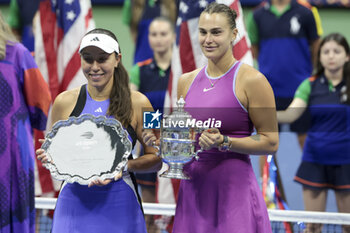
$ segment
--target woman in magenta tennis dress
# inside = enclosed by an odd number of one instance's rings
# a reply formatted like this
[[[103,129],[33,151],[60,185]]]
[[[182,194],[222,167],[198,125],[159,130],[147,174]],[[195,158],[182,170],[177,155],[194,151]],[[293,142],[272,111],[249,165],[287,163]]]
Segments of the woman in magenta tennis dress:
[[[252,168],[249,155],[263,155],[276,153],[278,145],[278,134],[273,92],[265,77],[255,69],[236,60],[233,55],[232,44],[238,34],[235,23],[236,13],[226,5],[211,3],[201,14],[199,20],[199,42],[204,54],[208,59],[208,65],[189,73],[182,75],[178,83],[178,97],[183,96],[186,102],[185,108],[196,120],[206,120],[210,118],[214,118],[222,123],[220,128],[212,128],[203,132],[198,141],[204,152],[199,154],[199,161],[194,160],[184,167],[191,180],[182,180],[177,203],[173,233],[271,233],[271,228],[266,206]],[[144,133],[144,140],[149,144],[155,139],[154,135]],[[252,135],[254,127],[257,133]]]

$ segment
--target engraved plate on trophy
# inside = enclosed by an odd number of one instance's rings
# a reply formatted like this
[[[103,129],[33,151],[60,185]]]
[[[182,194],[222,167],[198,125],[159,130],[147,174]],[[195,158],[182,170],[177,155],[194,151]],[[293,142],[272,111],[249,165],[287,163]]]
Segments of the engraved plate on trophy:
[[[100,116],[96,117],[90,114],[85,114],[78,117],[70,117],[68,120],[56,122],[50,132],[46,135],[45,140],[42,146],[48,158],[48,162],[43,164],[51,173],[54,178],[58,180],[64,180],[69,183],[77,182],[82,185],[88,185],[92,180],[99,179],[113,179],[125,166],[132,149],[132,145],[127,132],[122,126],[120,122],[112,118],[108,118],[104,116]]]

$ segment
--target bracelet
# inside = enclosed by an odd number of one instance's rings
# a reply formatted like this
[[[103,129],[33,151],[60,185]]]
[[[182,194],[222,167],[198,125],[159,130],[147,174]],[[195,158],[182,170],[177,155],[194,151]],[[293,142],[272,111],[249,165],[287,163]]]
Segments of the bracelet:
[[[229,151],[230,147],[230,142],[229,144],[228,136],[224,135],[223,136],[223,142],[219,145],[218,150],[222,152],[224,152]]]

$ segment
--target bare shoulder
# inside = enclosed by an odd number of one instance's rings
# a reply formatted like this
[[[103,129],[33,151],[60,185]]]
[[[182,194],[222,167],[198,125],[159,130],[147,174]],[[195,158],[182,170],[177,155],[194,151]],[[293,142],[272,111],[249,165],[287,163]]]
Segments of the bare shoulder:
[[[55,99],[54,104],[60,106],[68,107],[69,105],[73,105],[73,107],[76,103],[79,95],[80,90],[80,86],[79,88],[77,88],[65,91],[59,94]]]
[[[237,78],[238,86],[241,90],[237,92],[242,96],[243,96],[247,107],[249,106],[252,107],[257,104],[260,105],[262,101],[264,105],[274,106],[274,96],[273,91],[268,81],[264,75],[260,72],[254,68],[248,65],[243,64],[238,72]]]
[[[138,91],[131,90],[131,98],[134,109],[137,108],[147,107],[151,107],[150,101],[148,99],[145,95]]]
[[[197,75],[202,68],[199,68],[197,69],[187,73],[182,74],[179,79],[179,82],[190,82],[190,84]]]
[[[240,83],[247,85],[258,85],[264,83],[268,84],[268,82],[264,75],[260,72],[251,66],[246,64],[242,64],[241,67],[238,72],[237,78]]]
[[[142,124],[143,118],[142,118],[144,110],[145,111],[152,111],[153,109],[151,104],[147,97],[145,95],[138,91],[131,90],[131,96],[133,115],[131,124],[136,131]]]
[[[194,79],[198,74],[202,68],[199,68],[195,70],[187,73],[182,74],[179,79],[178,81],[178,85],[177,90],[178,96],[186,96],[188,90]]]
[[[53,123],[57,121],[58,120],[63,120],[68,119],[76,104],[79,94],[80,90],[80,86],[79,88],[77,88],[65,91],[59,94],[55,99],[52,110],[52,119]]]

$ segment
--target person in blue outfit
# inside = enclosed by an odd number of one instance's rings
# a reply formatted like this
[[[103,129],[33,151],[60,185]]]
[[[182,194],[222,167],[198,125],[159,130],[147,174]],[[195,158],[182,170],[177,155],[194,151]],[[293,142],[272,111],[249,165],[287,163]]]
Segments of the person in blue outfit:
[[[173,42],[175,42],[175,32],[174,25],[170,19],[161,15],[152,20],[149,29],[148,40],[151,48],[155,56],[144,61],[139,62],[133,66],[130,72],[130,85],[131,89],[140,91],[142,93],[149,99],[154,109],[164,113],[163,108],[170,75]],[[156,202],[156,191],[157,173],[143,173],[141,174],[136,174],[137,182],[141,187],[142,199],[145,202]],[[146,216],[146,221],[149,233],[156,232],[154,223],[153,216]]]
[[[160,109],[160,112],[163,112],[164,101],[169,79],[172,54],[172,47],[175,40],[175,32],[174,25],[170,19],[163,16],[154,18],[151,23],[149,29],[148,40],[153,53],[153,57],[139,62],[133,66],[130,72],[130,86],[133,90],[137,90],[146,95],[150,101],[154,109]]]
[[[63,92],[57,96],[52,108],[52,123],[67,119],[71,116],[78,116],[82,114],[103,115],[117,119],[128,132],[133,145],[139,140],[144,147],[145,155],[136,159],[131,156],[124,170],[113,179],[95,180],[88,185],[81,185],[77,183],[64,183],[59,194],[53,220],[52,233],[69,232],[106,232],[135,233],[146,232],[146,226],[133,172],[154,172],[161,168],[161,158],[155,155],[155,149],[144,145],[142,140],[143,114],[143,108],[152,108],[149,99],[139,92],[130,91],[127,72],[121,62],[121,52],[117,39],[113,33],[104,29],[94,29],[86,34],[83,38],[79,50],[81,57],[81,66],[88,83],[78,88]],[[37,150],[38,158],[44,162],[48,161],[42,149]]]
[[[148,29],[153,19],[160,16],[164,16],[169,18],[173,23],[175,23],[177,11],[177,5],[176,0],[125,0],[123,7],[123,22],[129,26],[130,30],[131,36],[135,44],[134,63],[135,64],[138,62],[143,61],[153,56],[153,51],[148,41],[148,37],[149,33]]]
[[[34,52],[34,43],[33,22],[33,18],[39,7],[40,0],[30,0],[32,1],[24,0],[11,0],[9,9],[8,22],[14,33],[17,37],[30,52]]]
[[[319,37],[322,33],[321,21],[316,8],[311,6],[307,1],[301,0],[265,0],[247,16],[247,31],[252,44],[253,57],[257,60],[259,71],[265,75],[273,89],[275,97],[276,105],[276,110],[285,110],[292,101],[295,91],[298,86],[304,79],[312,74],[313,67],[319,42]],[[303,148],[309,121],[309,116],[306,111],[298,120],[289,125],[290,130],[296,133],[300,147]],[[279,189],[282,199],[286,200],[281,177],[277,168],[277,177]],[[263,177],[263,168],[266,162],[266,158],[260,156],[260,176]],[[276,165],[278,168],[278,156],[273,156]]]
[[[308,109],[311,115],[310,128],[307,135],[303,152],[302,160],[294,180],[303,185],[303,194],[305,210],[310,211],[325,211],[328,191],[330,189],[334,190],[338,209],[339,212],[350,213],[350,130],[349,126],[350,122],[350,51],[349,45],[344,36],[338,33],[332,33],[323,38],[320,44],[317,57],[317,63],[314,76],[304,80],[297,89],[293,101],[286,110],[277,112],[278,121],[282,123],[289,123],[294,121],[299,118],[304,111]],[[309,224],[307,231],[316,233],[321,232],[321,225]],[[344,228],[344,232],[350,232],[350,227]]]
[[[253,56],[257,59],[259,69],[267,78],[273,89],[275,95],[277,111],[286,109],[291,102],[296,89],[301,82],[312,74],[313,65],[319,42],[319,38],[322,33],[322,29],[317,9],[306,2],[301,0],[272,0],[261,3],[248,17],[247,22],[247,28],[249,37],[252,43]],[[301,149],[304,143],[307,126],[305,123],[307,116],[306,114],[298,121],[293,123],[290,127],[291,131],[298,133],[298,138]]]

